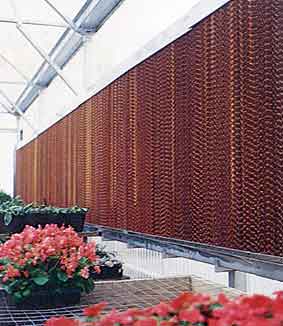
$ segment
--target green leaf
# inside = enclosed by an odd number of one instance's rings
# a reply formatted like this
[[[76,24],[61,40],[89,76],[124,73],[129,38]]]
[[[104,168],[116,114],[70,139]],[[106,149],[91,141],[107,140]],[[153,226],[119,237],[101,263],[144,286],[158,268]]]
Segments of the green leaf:
[[[15,302],[19,302],[22,301],[23,298],[21,292],[15,292],[13,295],[13,297],[15,301]]]
[[[68,277],[65,272],[64,272],[60,270],[57,272],[57,277],[60,281],[65,282],[68,280]]]
[[[88,263],[88,258],[87,257],[84,257],[80,258],[80,262],[83,266],[84,265]]]
[[[214,303],[216,304],[213,304],[210,306],[210,310],[213,310],[222,308],[222,305],[218,303]]]
[[[2,285],[2,286],[4,290],[5,291],[10,294],[12,293],[11,287],[7,285]]]
[[[28,288],[26,289],[22,292],[22,296],[25,297],[29,297],[31,294],[31,290],[32,289]]]
[[[185,321],[179,321],[179,325],[184,326],[189,326],[189,322]]]
[[[34,282],[35,283],[40,286],[42,286],[46,284],[49,280],[49,278],[47,274],[38,274],[38,275],[33,277],[32,279]]]
[[[10,224],[13,218],[11,213],[10,212],[6,212],[4,216],[4,223],[6,226]]]

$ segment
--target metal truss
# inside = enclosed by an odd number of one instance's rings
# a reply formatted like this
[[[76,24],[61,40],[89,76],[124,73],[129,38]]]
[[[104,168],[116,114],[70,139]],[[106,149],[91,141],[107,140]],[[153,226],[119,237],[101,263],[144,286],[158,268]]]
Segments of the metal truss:
[[[74,88],[72,87],[70,82],[68,81],[61,68],[56,65],[52,59],[40,46],[36,44],[30,35],[25,29],[21,19],[18,13],[14,0],[10,0],[12,6],[14,10],[15,16],[18,22],[16,25],[17,29],[19,30],[22,35],[34,49],[56,72],[58,75],[70,90],[76,95],[78,95]],[[47,0],[47,4],[48,2],[51,7],[51,5]],[[60,11],[56,11],[57,13]],[[61,13],[60,16],[62,15]]]
[[[38,96],[43,88],[47,87],[52,80],[57,76],[61,79],[72,93],[77,96],[78,92],[68,79],[63,70],[64,66],[84,43],[87,36],[96,32],[118,7],[123,0],[86,0],[84,5],[74,19],[71,19],[62,13],[52,2],[52,0],[43,0],[61,20],[61,22],[50,23],[35,18],[30,20],[25,19],[20,16],[14,0],[9,0],[14,13],[14,18],[6,18],[0,17],[0,23],[14,24],[22,37],[31,45],[34,50],[43,60],[43,62],[39,69],[31,78],[24,73],[20,67],[9,59],[6,54],[0,52],[0,59],[14,70],[20,78],[17,80],[6,80],[4,77],[0,82],[0,95],[5,99],[5,103],[0,103],[0,106],[7,112],[23,118],[36,134],[37,131],[29,120],[25,118],[24,112],[28,107]],[[26,28],[27,25],[35,26],[39,27],[62,28],[64,31],[54,48],[48,53],[37,44]],[[15,102],[10,99],[3,89],[2,85],[13,85],[17,86],[24,85],[23,90]]]
[[[1,102],[0,103],[3,108],[7,111],[16,116],[20,116],[28,125],[37,136],[38,132],[37,130],[29,120],[19,108],[7,95],[4,91],[0,89],[0,95],[8,102],[11,107],[8,106]]]
[[[15,128],[0,128],[0,133],[16,134],[17,134],[17,129]]]
[[[48,27],[63,28],[67,28],[68,26],[67,24],[53,23],[48,23],[38,20],[22,20],[22,24],[27,25],[41,26]],[[17,24],[18,22],[16,19],[0,17],[0,23],[4,23]]]
[[[26,85],[27,83],[23,81],[9,81],[1,80],[0,82],[0,86],[1,84],[8,85]]]
[[[19,23],[17,26],[18,29],[23,36],[32,46],[37,53],[54,69],[58,75],[66,85],[73,93],[74,95],[78,95],[74,88],[71,84],[67,79],[62,70],[52,59],[45,51],[36,44],[28,33],[24,29],[23,25]]]
[[[42,0],[57,14],[58,14],[67,25],[70,28],[75,32],[79,34],[84,34],[83,31],[78,28],[77,27],[72,20],[67,17],[60,11],[56,8],[57,7],[50,2],[52,1],[46,0]]]

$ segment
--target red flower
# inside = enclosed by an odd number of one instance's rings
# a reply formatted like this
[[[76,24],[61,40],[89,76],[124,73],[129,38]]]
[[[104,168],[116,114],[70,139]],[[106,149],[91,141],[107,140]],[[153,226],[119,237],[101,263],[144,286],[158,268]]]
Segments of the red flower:
[[[170,303],[171,307],[175,310],[179,310],[180,309],[186,304],[191,302],[194,295],[188,292],[184,292],[175,299],[173,299]]]
[[[24,277],[28,278],[30,274],[29,275],[29,271],[24,271],[22,272],[24,276]]]
[[[148,318],[150,319],[145,319],[139,320],[134,323],[134,326],[157,326],[158,324],[157,320],[152,318]]]
[[[47,321],[46,321],[44,325],[47,326],[79,326],[79,321],[77,320],[71,319],[63,316],[61,317],[53,317]]]
[[[85,316],[91,317],[95,317],[99,315],[102,310],[107,306],[107,302],[101,302],[101,303],[93,305],[87,308],[85,308],[83,312]]]
[[[198,309],[193,309],[195,310],[184,310],[179,313],[179,319],[182,321],[186,321],[192,323],[204,322],[205,320],[204,316],[202,315]]]
[[[218,300],[217,300],[219,304],[224,305],[228,303],[229,303],[229,299],[227,298],[225,294],[221,293],[218,295]]]
[[[164,320],[166,321],[161,321],[160,324],[160,326],[173,326],[177,324],[178,323],[172,322],[174,321],[170,321]]]
[[[105,304],[103,303],[85,309],[85,315],[88,317],[96,317],[93,322],[89,321],[81,324],[87,326],[177,326],[182,324],[195,325],[220,326],[283,326],[283,293],[277,293],[275,298],[269,298],[262,295],[246,296],[242,296],[234,300],[229,300],[223,295],[219,295],[217,299],[211,299],[208,295],[184,293],[177,298],[168,303],[162,302],[156,306],[143,309],[130,309],[124,312],[120,313],[114,310],[108,315],[101,316],[100,313]],[[49,326],[55,326],[51,323]]]
[[[94,266],[93,268],[97,274],[100,274],[101,273],[101,269],[100,266]]]
[[[12,266],[13,265],[9,265],[7,269],[7,273],[6,274],[8,278],[10,278],[19,277],[20,275],[20,271]]]
[[[170,305],[163,302],[162,302],[159,304],[154,307],[153,306],[152,313],[158,314],[156,315],[163,317],[164,317],[168,315],[171,310],[171,309]]]

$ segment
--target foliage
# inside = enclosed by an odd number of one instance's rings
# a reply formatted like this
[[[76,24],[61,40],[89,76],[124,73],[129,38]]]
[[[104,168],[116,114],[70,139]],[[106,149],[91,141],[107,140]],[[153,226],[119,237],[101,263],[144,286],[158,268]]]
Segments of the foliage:
[[[88,210],[87,208],[83,208],[76,206],[71,207],[67,208],[61,208],[49,205],[39,205],[35,203],[30,203],[25,206],[23,202],[19,197],[15,197],[15,198],[5,202],[0,205],[0,216],[3,216],[5,225],[9,225],[15,216],[24,216],[32,214],[40,214],[44,216],[54,214],[85,214]]]
[[[97,258],[95,252],[95,242],[86,244],[71,227],[66,228],[53,225],[47,225],[44,229],[40,227],[36,229],[28,225],[21,234],[14,234],[10,239],[0,246],[0,280],[5,291],[13,296],[14,301],[18,303],[24,300],[30,296],[32,292],[38,289],[50,288],[54,290],[54,294],[59,292],[64,288],[68,287],[73,288],[80,288],[82,292],[90,292],[94,287],[92,279],[89,276],[92,269],[99,271],[97,264]]]
[[[247,326],[276,326],[283,325],[283,292],[278,292],[273,299],[262,295],[246,296],[241,296],[234,300],[229,300],[224,294],[220,294],[217,299],[212,299],[210,296],[201,294],[183,293],[178,297],[167,303],[162,302],[155,306],[141,310],[142,309],[130,309],[124,312],[118,312],[114,310],[107,314],[100,313],[107,303],[103,302],[84,309],[85,320],[79,320],[63,317],[53,317],[45,323],[45,326],[144,326]]]
[[[17,216],[24,215],[24,203],[20,197],[18,196],[2,203],[0,206],[0,216],[3,216],[5,225],[9,225],[14,217]]]
[[[2,190],[0,190],[0,204],[4,203],[5,202],[9,201],[13,198],[11,196]]]
[[[88,209],[89,208],[82,208],[76,205],[75,206],[68,208],[59,208],[60,213],[67,214],[83,214],[87,213]]]
[[[97,244],[96,249],[96,254],[98,258],[99,264],[101,266],[105,265],[106,266],[112,267],[116,264],[121,264],[121,261],[117,258],[117,254],[114,252],[112,252],[106,251],[105,246],[104,246]]]
[[[62,208],[54,206],[48,205],[38,205],[34,203],[27,204],[24,208],[25,213],[30,214],[40,214],[44,215],[53,214],[84,214],[89,210],[86,208],[82,208],[78,206],[75,206],[66,208]]]

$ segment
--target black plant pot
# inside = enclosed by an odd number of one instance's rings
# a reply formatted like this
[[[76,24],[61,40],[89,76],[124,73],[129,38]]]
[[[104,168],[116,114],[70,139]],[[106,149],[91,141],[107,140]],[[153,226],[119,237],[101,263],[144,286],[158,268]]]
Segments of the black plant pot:
[[[122,263],[117,263],[112,266],[101,265],[100,267],[101,271],[99,274],[95,273],[92,273],[92,277],[97,280],[108,279],[119,279],[123,277],[123,272]]]
[[[55,224],[60,227],[61,226],[64,224],[66,225],[66,220],[64,214],[58,213],[60,214],[49,214],[48,217],[48,224]]]
[[[78,288],[64,288],[59,291],[54,291],[54,289],[43,289],[33,290],[32,295],[20,302],[15,302],[13,298],[10,294],[7,294],[7,301],[9,305],[13,305],[20,309],[46,308],[54,308],[67,306],[74,305],[78,304],[80,302],[81,294],[81,290]]]
[[[49,217],[47,214],[37,213],[30,213],[25,215],[24,220],[25,225],[29,225],[34,227],[38,227],[40,225],[43,227],[47,224],[49,223]]]
[[[26,225],[30,225],[34,227],[38,227],[40,225],[43,227],[48,224],[55,224],[59,226],[62,226],[65,222],[65,220],[63,214],[51,214],[33,213],[29,213],[31,214],[26,214],[25,219],[25,223]]]
[[[65,225],[68,226],[72,226],[76,232],[82,232],[84,227],[85,221],[86,213],[67,213],[69,214],[64,214],[65,216]]]
[[[21,216],[13,216],[13,218],[9,225],[5,225],[4,220],[4,215],[0,215],[0,233],[21,233],[24,228],[24,217],[20,215]]]

